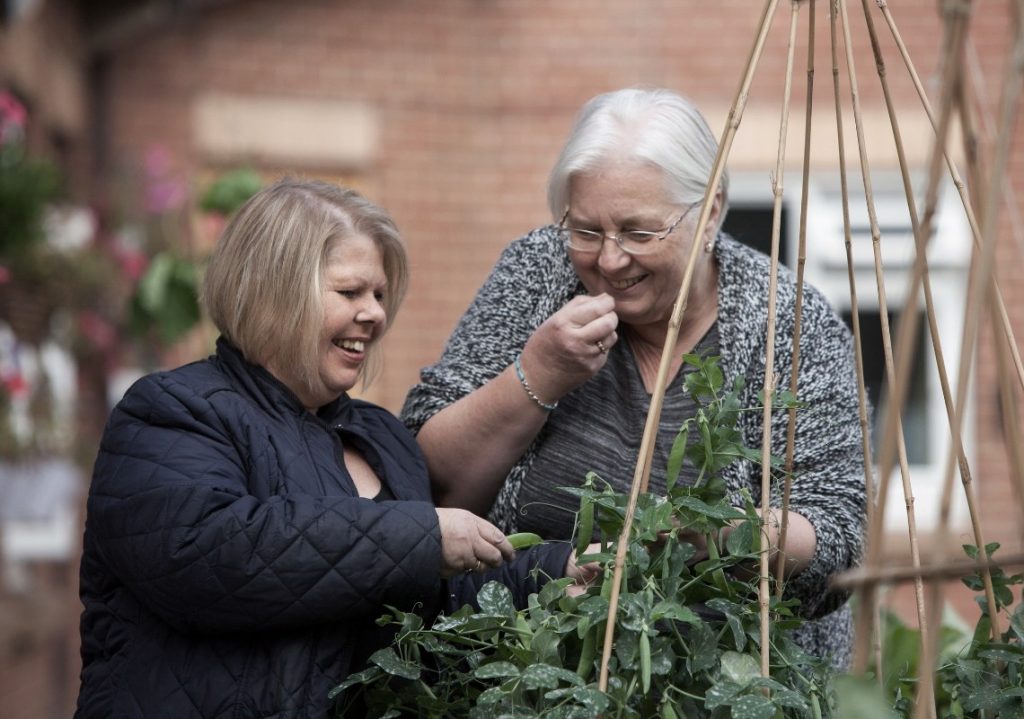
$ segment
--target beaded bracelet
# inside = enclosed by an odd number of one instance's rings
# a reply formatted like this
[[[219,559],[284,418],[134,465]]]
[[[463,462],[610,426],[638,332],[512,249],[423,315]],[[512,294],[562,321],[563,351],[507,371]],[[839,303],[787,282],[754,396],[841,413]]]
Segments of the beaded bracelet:
[[[546,412],[551,412],[558,406],[558,401],[550,404],[543,402],[534,392],[526,380],[521,364],[521,354],[517,354],[514,361],[514,364],[517,376],[523,388],[530,399]]]

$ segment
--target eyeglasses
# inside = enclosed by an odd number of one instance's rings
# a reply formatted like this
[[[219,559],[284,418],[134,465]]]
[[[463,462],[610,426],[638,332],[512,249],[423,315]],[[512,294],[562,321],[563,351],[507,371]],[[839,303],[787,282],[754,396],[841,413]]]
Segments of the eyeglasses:
[[[558,230],[559,237],[567,247],[579,252],[600,252],[606,238],[614,241],[622,251],[632,255],[639,255],[653,252],[657,247],[657,243],[668,237],[694,207],[702,203],[698,202],[692,204],[666,229],[660,232],[640,230],[626,230],[613,235],[597,231],[567,227],[563,225],[568,216],[568,208],[559,223]]]

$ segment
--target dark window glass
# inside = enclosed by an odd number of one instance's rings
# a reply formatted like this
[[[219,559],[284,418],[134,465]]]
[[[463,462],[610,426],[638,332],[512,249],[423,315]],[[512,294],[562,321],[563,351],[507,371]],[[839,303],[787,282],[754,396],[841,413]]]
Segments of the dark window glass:
[[[925,344],[927,329],[923,316],[918,318],[918,332],[914,348],[909,387],[903,413],[903,427],[908,459],[911,464],[922,464],[929,462],[929,434],[926,387],[928,368],[925,361],[931,355],[931,348]],[[874,410],[874,420],[872,434],[873,453],[877,460],[884,428],[889,390],[886,378],[884,349],[882,344],[881,315],[879,311],[860,309],[859,319],[866,391]],[[894,343],[898,332],[894,312],[889,312],[890,331]],[[852,327],[852,315],[847,309],[842,315],[848,326]]]
[[[739,241],[762,252],[767,255],[771,254],[773,206],[769,205],[736,205],[730,207],[722,228],[726,232]],[[789,265],[788,243],[787,238],[788,211],[784,204],[781,215],[779,260],[781,264]]]

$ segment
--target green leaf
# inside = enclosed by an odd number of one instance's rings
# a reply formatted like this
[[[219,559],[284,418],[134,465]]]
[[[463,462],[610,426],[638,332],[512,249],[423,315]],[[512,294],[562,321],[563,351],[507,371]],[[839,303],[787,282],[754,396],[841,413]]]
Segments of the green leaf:
[[[501,687],[491,687],[480,693],[476,700],[476,704],[485,706],[503,701],[510,693]]]
[[[583,686],[573,689],[572,696],[574,700],[592,713],[591,716],[595,716],[600,713],[606,710],[610,704],[610,698],[605,694],[593,688]]]
[[[766,697],[756,694],[752,694],[742,696],[735,700],[731,705],[731,710],[733,719],[773,719],[776,712],[775,705]]]
[[[687,446],[689,431],[688,421],[677,434],[673,442],[669,455],[666,472],[666,492],[671,492],[677,482],[683,463]]]
[[[370,662],[378,666],[389,674],[411,680],[415,680],[420,678],[421,670],[419,666],[401,659],[390,646],[375,652],[370,656]]]
[[[513,599],[510,590],[504,585],[496,581],[488,581],[477,594],[477,599],[482,612],[493,616],[508,617],[513,617],[516,612]]]
[[[698,615],[691,609],[673,600],[663,600],[654,606],[653,610],[650,613],[651,621],[657,621],[663,619],[685,622],[691,624],[698,624],[702,621]]]
[[[521,680],[524,686],[529,689],[553,689],[558,687],[561,681],[566,681],[572,683],[582,683],[581,679],[573,672],[547,664],[532,664],[524,669],[521,675]]]
[[[677,504],[684,506],[706,516],[723,520],[744,519],[745,515],[734,507],[724,504],[720,504],[712,506],[697,498],[692,496],[683,496],[676,500]]]
[[[736,556],[745,556],[755,552],[755,531],[751,521],[743,521],[732,529],[729,533],[726,539],[726,548],[729,555]]]
[[[1001,661],[1007,663],[1019,663],[1024,662],[1024,652],[1021,648],[1010,645],[991,645],[979,650],[978,655],[981,658]]]
[[[742,687],[734,683],[727,680],[722,680],[712,685],[705,694],[705,705],[707,709],[714,709],[720,706],[728,705],[733,699],[742,689]]]
[[[997,708],[1001,702],[1000,691],[989,685],[982,685],[966,693],[963,699],[963,706],[964,710],[969,712],[976,711],[982,711]]]
[[[723,676],[742,687],[746,686],[754,679],[760,677],[760,668],[759,663],[752,655],[730,651],[722,652],[721,667]]]
[[[716,635],[703,623],[694,626],[694,635],[691,640],[691,652],[688,662],[690,671],[694,673],[713,667],[718,661],[718,651]]]
[[[200,206],[204,211],[219,213],[226,216],[231,214],[241,207],[249,198],[261,189],[262,182],[259,176],[255,171],[245,168],[241,168],[224,173],[213,182],[200,199]]]
[[[1020,640],[1024,640],[1024,601],[1022,601],[1016,607],[1011,616],[1010,624],[1011,628]]]
[[[487,679],[513,677],[519,677],[520,671],[513,663],[506,661],[495,661],[477,667],[471,674],[478,679]]]
[[[351,674],[342,682],[331,690],[328,694],[328,699],[333,699],[347,689],[358,684],[370,684],[384,674],[378,667],[371,667],[362,671]]]
[[[174,259],[167,253],[159,253],[153,258],[138,285],[138,295],[140,303],[143,309],[149,312],[157,312],[164,303],[168,284],[173,272]]]

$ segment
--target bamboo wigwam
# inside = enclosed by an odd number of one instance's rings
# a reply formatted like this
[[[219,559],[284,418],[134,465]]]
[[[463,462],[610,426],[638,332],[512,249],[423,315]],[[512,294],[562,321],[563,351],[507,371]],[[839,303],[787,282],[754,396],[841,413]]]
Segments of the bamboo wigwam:
[[[889,329],[881,229],[876,216],[846,0],[828,0],[839,170],[867,493],[867,550],[863,566],[833,579],[832,587],[859,592],[854,672],[866,672],[871,641],[880,676],[881,649],[877,635],[878,585],[909,581],[914,584],[921,643],[921,675],[915,699],[915,717],[935,717],[932,677],[936,639],[924,610],[940,608],[939,582],[977,572],[981,576],[994,637],[1000,632],[991,574],[992,568],[1024,566],[1024,555],[1015,554],[993,564],[987,560],[950,562],[939,547],[922,564],[914,508],[913,484],[902,431],[901,413],[908,389],[921,294],[949,427],[950,447],[938,525],[939,537],[949,526],[953,468],[958,468],[977,547],[986,546],[962,433],[971,366],[982,318],[989,307],[998,336],[996,354],[1009,465],[1024,506],[1024,449],[1021,445],[1015,390],[1024,389],[1024,366],[995,272],[994,250],[999,211],[1004,198],[1013,199],[1007,169],[1024,75],[1024,0],[1008,0],[1015,35],[1002,89],[1001,112],[987,177],[975,166],[969,172],[975,196],[984,198],[979,222],[949,148],[954,115],[960,112],[964,141],[974,147],[963,71],[972,6],[971,0],[948,0],[942,3],[943,15],[938,113],[934,112],[886,0],[860,0],[896,150],[910,222],[914,233],[916,254],[894,340]],[[763,411],[761,513],[767,518],[772,494],[770,470],[770,419],[774,389],[775,313],[787,130],[800,5],[808,4],[807,79],[795,321],[792,353],[791,391],[799,397],[798,366],[806,242],[813,97],[815,17],[815,0],[792,0],[776,165],[772,177],[773,207]],[[877,463],[873,463],[852,248],[840,81],[840,25],[868,219],[870,223],[876,285],[889,398]],[[939,334],[926,254],[935,218],[944,166],[960,196],[973,239],[974,252],[954,399]],[[675,345],[687,301],[699,246],[693,243],[670,321],[617,550],[598,688],[606,690],[626,549],[639,495],[647,490],[651,459]],[[881,46],[871,13],[878,11],[886,24],[934,133],[920,215]],[[753,44],[725,125],[695,234],[706,231],[715,198],[779,1],[766,0]],[[898,462],[903,486],[911,562],[907,567],[883,567],[881,550],[889,480]],[[790,480],[798,416],[791,408],[788,419],[779,554],[775,572],[778,592],[782,589]],[[761,672],[768,676],[770,545],[763,540],[760,565]],[[923,593],[929,582],[930,602]]]

